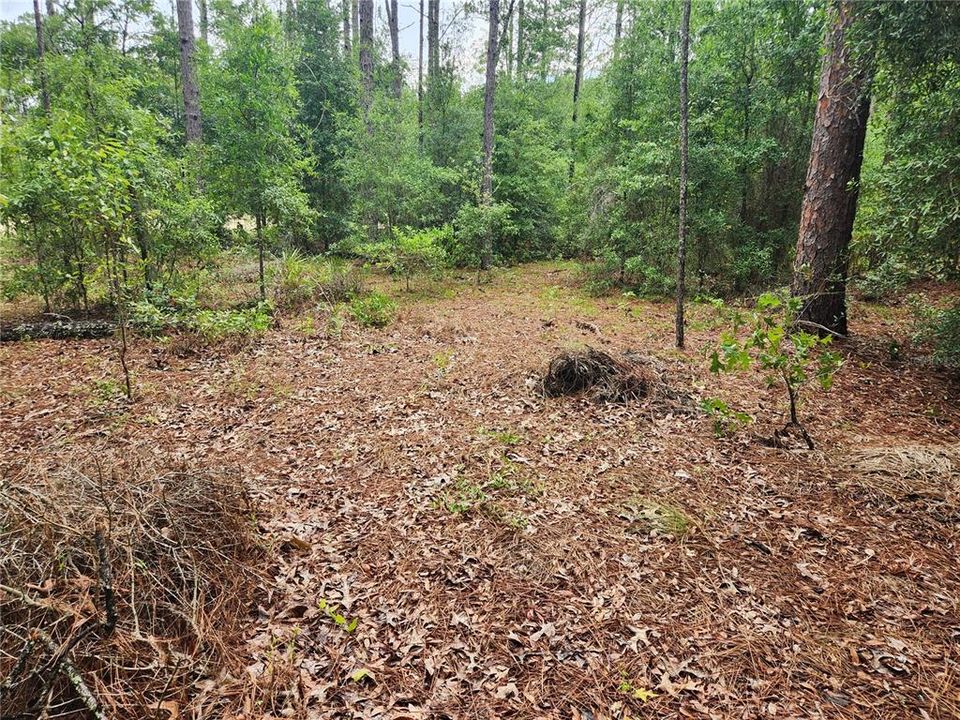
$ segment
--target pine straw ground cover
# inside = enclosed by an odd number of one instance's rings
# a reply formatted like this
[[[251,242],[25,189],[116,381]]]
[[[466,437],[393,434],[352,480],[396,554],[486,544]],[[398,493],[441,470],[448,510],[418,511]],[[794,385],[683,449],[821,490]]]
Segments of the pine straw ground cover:
[[[802,410],[821,451],[774,450],[757,441],[782,424],[783,399],[756,375],[711,377],[705,359],[720,330],[708,308],[691,308],[687,352],[673,351],[671,306],[584,297],[561,268],[530,266],[501,274],[480,289],[456,280],[432,294],[405,297],[399,319],[384,330],[363,331],[347,326],[339,336],[301,332],[297,317],[238,354],[175,357],[153,342],[137,341],[131,353],[140,398],[130,407],[106,391],[115,371],[110,341],[48,341],[0,347],[4,376],[0,433],[5,440],[4,479],[31,462],[55,462],[82,449],[121,449],[213,468],[239,468],[261,512],[266,541],[275,551],[236,666],[204,687],[222,694],[231,709],[205,714],[181,706],[180,717],[409,718],[758,718],[951,718],[960,715],[960,581],[957,559],[956,466],[935,459],[956,450],[960,425],[957,382],[910,358],[894,363],[869,333],[877,321],[858,307],[851,324],[858,338],[840,346],[847,360],[830,394],[812,396]],[[618,358],[627,349],[658,360],[666,392],[628,403],[599,403],[584,395],[547,398],[536,388],[552,357],[589,346]],[[695,400],[718,396],[758,421],[732,438],[716,438]]]

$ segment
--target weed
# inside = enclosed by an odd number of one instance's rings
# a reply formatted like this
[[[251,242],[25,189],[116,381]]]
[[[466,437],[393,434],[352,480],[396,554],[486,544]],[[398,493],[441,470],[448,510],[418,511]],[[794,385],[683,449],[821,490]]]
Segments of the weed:
[[[728,437],[735,434],[750,423],[752,419],[748,414],[734,410],[722,399],[709,397],[701,400],[701,408],[713,418],[713,429],[716,437]]]
[[[442,372],[446,371],[449,367],[454,356],[453,351],[445,350],[435,354],[432,359],[434,365]]]
[[[120,383],[112,379],[95,380],[93,381],[94,389],[94,394],[100,404],[108,403],[121,397],[124,393],[123,389]]]
[[[348,621],[347,618],[336,610],[336,605],[327,602],[325,599],[321,598],[318,602],[318,608],[339,627],[348,633],[352,633],[358,626],[359,619],[356,617]]]
[[[480,433],[489,437],[506,446],[513,446],[519,444],[523,438],[519,435],[509,430],[498,431],[481,428]]]
[[[350,303],[350,311],[353,318],[361,327],[372,328],[383,328],[390,324],[395,316],[397,308],[396,302],[386,295],[376,290],[367,295],[355,297]]]

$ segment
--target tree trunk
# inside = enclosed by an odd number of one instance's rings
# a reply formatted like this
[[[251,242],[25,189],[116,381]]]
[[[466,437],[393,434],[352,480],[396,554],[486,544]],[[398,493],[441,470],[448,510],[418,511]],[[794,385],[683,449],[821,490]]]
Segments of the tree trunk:
[[[423,142],[424,110],[423,105],[424,101],[423,92],[423,60],[424,38],[424,0],[420,0],[419,5],[419,31],[418,54],[418,74],[417,87],[418,109],[418,147],[421,154],[423,150]]]
[[[428,78],[435,80],[439,74],[440,66],[439,29],[439,21],[440,7],[439,0],[428,0]]]
[[[46,14],[49,16],[55,16],[57,13],[55,5],[53,0],[46,0]]]
[[[580,0],[579,7],[578,30],[576,54],[575,80],[573,94],[572,129],[572,141],[571,154],[568,171],[568,181],[572,181],[575,167],[575,156],[580,95],[583,72],[583,55],[585,35],[586,0]]]
[[[540,32],[539,32],[542,44],[540,62],[540,78],[542,82],[546,82],[548,70],[546,33],[549,14],[548,0],[542,0],[542,12]]]
[[[397,98],[401,97],[403,79],[402,75],[399,42],[398,0],[385,0],[385,6],[387,14],[390,38],[391,42],[393,81],[393,94]]]
[[[869,112],[869,70],[856,64],[846,44],[846,36],[854,22],[854,3],[850,0],[836,0],[832,6],[832,18],[827,34],[811,148],[802,206],[792,291],[804,301],[799,320],[817,325],[821,331],[846,334],[847,324],[845,295],[849,256],[849,246],[856,213],[859,179]]]
[[[373,0],[359,0],[358,14],[360,27],[359,32],[359,58],[363,87],[363,101],[365,113],[369,111],[372,102],[373,86]]]
[[[614,34],[614,44],[613,48],[615,57],[616,57],[622,34],[622,24],[623,18],[624,0],[617,0],[616,5],[615,25]]]
[[[518,0],[517,15],[517,23],[516,68],[516,77],[522,83],[525,79],[525,38],[524,34],[525,26],[525,15],[524,0]]]
[[[179,32],[181,81],[185,116],[185,136],[188,143],[200,140],[202,134],[198,87],[196,80],[194,53],[195,49],[192,13],[192,0],[176,0],[177,14]]]
[[[351,53],[351,41],[350,0],[342,0],[342,17],[343,49],[345,58],[349,57]]]
[[[351,11],[352,43],[355,48],[359,46],[359,4],[358,0],[351,0]]]
[[[40,8],[39,0],[33,0],[34,15],[35,23],[38,58],[38,69],[41,91],[41,99],[44,112],[49,116],[51,111],[50,100],[47,81],[45,65],[45,44],[43,26],[43,19]]]
[[[680,183],[679,206],[678,261],[678,271],[676,293],[676,314],[675,323],[676,345],[679,349],[684,347],[684,320],[685,274],[687,229],[688,131],[688,73],[689,51],[689,31],[691,8],[691,0],[684,0],[681,30],[680,102]]]
[[[483,129],[483,170],[481,190],[481,204],[489,208],[493,203],[493,162],[494,140],[494,106],[496,83],[496,72],[499,38],[498,34],[499,0],[489,0],[489,27],[485,82]],[[481,270],[488,270],[492,264],[492,238],[488,229],[483,239],[481,258]]]
[[[200,36],[205,43],[209,42],[209,29],[208,6],[208,0],[198,0],[200,32]]]
[[[264,242],[264,221],[261,212],[255,213],[256,233],[256,237],[258,252],[259,288],[261,302],[266,302],[266,297],[264,258],[265,253]]]
[[[506,77],[511,80],[513,76],[514,58],[513,52],[514,32],[514,22],[512,14],[512,4],[506,20],[506,26],[504,30],[504,37],[506,49],[507,66],[506,73]]]

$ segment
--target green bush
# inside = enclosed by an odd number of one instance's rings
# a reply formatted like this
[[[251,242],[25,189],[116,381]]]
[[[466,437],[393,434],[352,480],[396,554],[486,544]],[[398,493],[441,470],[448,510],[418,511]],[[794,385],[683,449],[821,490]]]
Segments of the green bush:
[[[479,266],[483,241],[487,236],[491,237],[495,260],[503,256],[503,248],[513,244],[518,238],[519,230],[513,220],[514,209],[510,204],[499,203],[487,206],[464,205],[459,209],[454,225],[455,233],[443,239],[446,244],[446,251],[452,265],[459,267]]]
[[[941,309],[931,305],[923,295],[912,294],[906,299],[913,315],[914,331],[913,338],[914,344],[930,343],[933,347],[933,360],[942,366],[956,369],[960,368],[960,302],[947,309]]]
[[[399,275],[405,279],[408,292],[412,277],[418,275],[435,274],[445,266],[447,253],[443,245],[449,245],[452,238],[452,229],[448,226],[423,230],[395,229],[392,240],[373,243],[355,245],[353,251],[362,257],[394,274]]]
[[[363,327],[372,327],[381,328],[390,324],[394,318],[397,308],[396,302],[386,295],[377,291],[373,291],[369,294],[355,297],[350,303],[350,312],[354,320]]]
[[[271,321],[271,309],[268,304],[260,303],[252,308],[236,310],[217,310],[188,308],[179,310],[144,300],[131,304],[130,323],[138,330],[147,334],[154,335],[169,329],[176,329],[192,334],[205,343],[213,344],[228,341],[248,339],[262,334],[269,328]]]

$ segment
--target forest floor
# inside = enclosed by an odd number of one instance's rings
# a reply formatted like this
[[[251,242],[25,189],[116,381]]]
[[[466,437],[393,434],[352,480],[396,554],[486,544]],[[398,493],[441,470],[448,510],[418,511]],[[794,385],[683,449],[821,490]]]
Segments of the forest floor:
[[[724,327],[710,306],[691,306],[687,351],[673,349],[673,306],[619,298],[590,298],[577,288],[570,267],[542,264],[498,272],[488,285],[454,278],[411,295],[392,285],[402,310],[386,329],[314,334],[295,316],[239,352],[177,356],[155,340],[135,339],[129,355],[138,398],[129,406],[113,393],[118,381],[114,340],[11,343],[1,345],[3,472],[39,459],[54,462],[79,448],[239,468],[258,504],[260,524],[275,551],[242,653],[246,667],[216,681],[207,691],[243,694],[232,717],[379,718],[908,718],[960,718],[960,383],[911,355],[891,360],[890,341],[904,331],[900,309],[854,304],[851,341],[837,344],[846,361],[829,393],[812,392],[801,410],[817,450],[775,449],[762,443],[784,420],[784,393],[766,387],[759,371],[715,378],[706,360]],[[657,358],[666,386],[645,401],[601,405],[583,397],[542,398],[534,386],[556,352],[586,346],[618,353],[628,349]],[[720,397],[757,421],[732,437],[717,437],[698,400]]]

